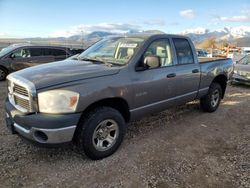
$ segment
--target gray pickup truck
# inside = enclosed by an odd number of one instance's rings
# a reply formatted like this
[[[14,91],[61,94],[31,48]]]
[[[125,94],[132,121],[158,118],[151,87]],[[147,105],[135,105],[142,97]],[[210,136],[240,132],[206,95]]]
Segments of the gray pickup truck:
[[[218,107],[225,93],[227,83],[233,72],[233,64],[231,59],[209,60],[198,61],[195,48],[189,38],[183,36],[163,34],[159,35],[138,35],[106,38],[98,42],[78,56],[77,60],[68,60],[41,65],[16,72],[8,75],[8,97],[5,104],[7,125],[13,133],[17,133],[28,140],[38,143],[47,145],[63,143],[72,141],[89,157],[96,160],[106,157],[114,153],[120,145],[126,132],[126,123],[139,119],[146,115],[164,110],[172,106],[181,105],[196,99],[200,99],[201,108],[207,112],[214,112]]]

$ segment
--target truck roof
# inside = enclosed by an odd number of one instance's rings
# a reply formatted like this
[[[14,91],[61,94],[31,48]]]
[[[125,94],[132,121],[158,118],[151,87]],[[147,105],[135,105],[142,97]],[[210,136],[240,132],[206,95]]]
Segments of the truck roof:
[[[25,46],[30,47],[28,46],[37,47],[45,47],[60,48],[69,48],[67,47],[54,45],[50,45],[36,44],[24,43],[20,43],[18,44],[13,44],[9,46],[14,47],[27,47]]]
[[[174,37],[178,38],[182,37],[183,38],[189,38],[183,35],[167,34],[156,34],[152,33],[154,34],[142,33],[138,33],[140,34],[132,34],[120,35],[116,35],[110,36],[110,38],[114,38],[119,37],[124,38],[128,37],[126,38],[140,38],[147,39],[153,37],[167,37],[174,38]]]

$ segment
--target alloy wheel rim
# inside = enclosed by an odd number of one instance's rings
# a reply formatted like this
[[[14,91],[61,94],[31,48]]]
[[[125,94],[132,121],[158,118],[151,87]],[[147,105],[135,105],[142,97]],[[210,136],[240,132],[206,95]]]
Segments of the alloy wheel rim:
[[[212,95],[211,98],[212,98],[211,103],[212,106],[215,107],[216,107],[219,102],[220,94],[219,95],[219,90],[215,90]]]
[[[105,151],[109,149],[116,143],[119,132],[119,128],[117,123],[113,120],[109,119],[105,120],[104,120],[98,124],[94,132],[92,139],[93,144],[95,148],[99,151]]]

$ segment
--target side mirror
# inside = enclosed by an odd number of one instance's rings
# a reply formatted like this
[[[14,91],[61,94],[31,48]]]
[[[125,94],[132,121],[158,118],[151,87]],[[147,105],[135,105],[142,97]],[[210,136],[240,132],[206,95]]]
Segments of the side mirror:
[[[160,57],[158,56],[146,56],[145,58],[144,56],[144,60],[143,62],[145,66],[145,67],[150,68],[156,68],[160,67]]]

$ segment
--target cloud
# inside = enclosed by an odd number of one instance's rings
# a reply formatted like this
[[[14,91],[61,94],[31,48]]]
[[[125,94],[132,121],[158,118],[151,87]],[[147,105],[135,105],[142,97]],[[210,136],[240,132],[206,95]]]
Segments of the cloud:
[[[213,20],[217,21],[222,22],[232,22],[247,23],[247,22],[250,23],[250,10],[248,9],[243,9],[241,10],[239,15],[229,16],[223,16],[217,15],[213,16],[216,18]]]
[[[187,29],[181,32],[180,34],[187,34],[191,33],[198,34],[204,34],[208,32],[209,32],[209,30],[205,28],[201,27],[196,27],[198,28],[193,28]]]
[[[169,25],[172,26],[177,26],[181,24],[178,22],[170,22]]]
[[[124,23],[99,23],[101,24],[91,25],[80,25],[74,26],[67,30],[59,30],[54,32],[49,35],[51,37],[68,37],[73,35],[77,35],[82,33],[87,34],[85,33],[90,33],[96,31],[115,32],[122,33],[127,32],[131,30],[139,30],[141,26],[137,25]]]
[[[165,21],[161,19],[153,19],[155,20],[150,20],[144,21],[145,26],[146,25],[153,26],[162,26],[166,25]]]
[[[195,13],[194,10],[190,9],[185,9],[187,10],[183,10],[179,12],[179,15],[186,18],[194,18],[195,17]]]
[[[4,37],[8,35],[5,33],[0,33],[0,37]]]
[[[226,17],[221,16],[223,17],[219,17],[220,22],[221,21],[234,22],[250,22],[250,14],[248,15],[242,15],[238,16]]]

